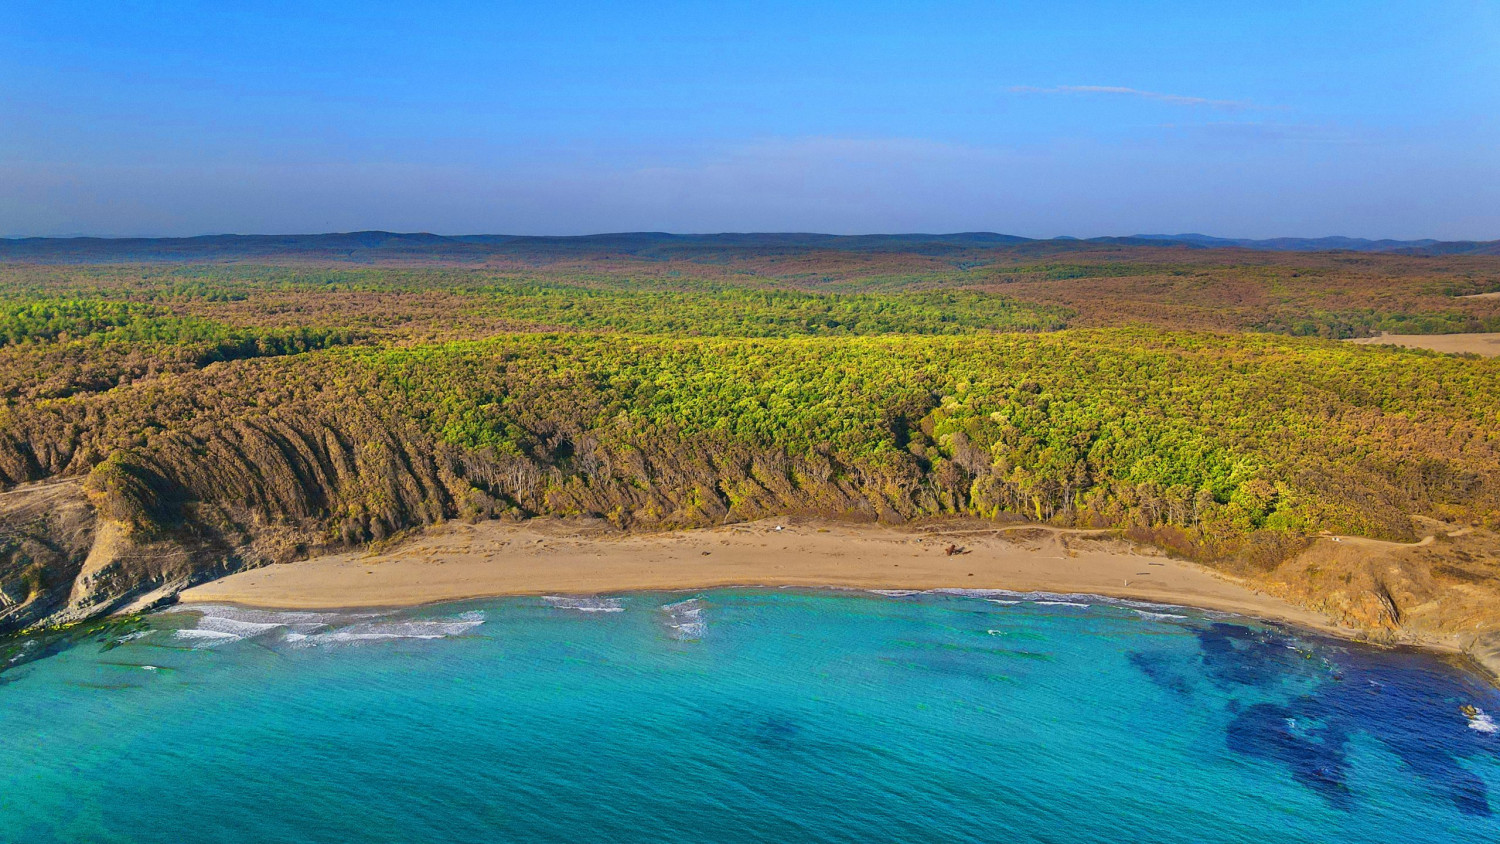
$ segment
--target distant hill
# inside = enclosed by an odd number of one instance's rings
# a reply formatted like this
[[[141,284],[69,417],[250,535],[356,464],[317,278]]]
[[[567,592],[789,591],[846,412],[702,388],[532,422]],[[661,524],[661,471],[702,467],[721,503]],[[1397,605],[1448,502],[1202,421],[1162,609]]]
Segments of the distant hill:
[[[1247,239],[1223,238],[1193,233],[1171,235],[1138,235],[1133,239],[1179,244],[1187,244],[1211,248],[1242,248],[1266,251],[1306,252],[1325,251],[1381,252],[1402,254],[1439,255],[1472,254],[1485,255],[1500,255],[1500,241],[1440,241],[1432,239],[1406,240],[1350,238],[1346,237]]]
[[[1241,249],[1290,252],[1344,251],[1423,255],[1500,255],[1500,241],[1374,240],[1338,237],[1315,238],[1235,239],[1196,234],[1144,235],[1121,237],[1033,239],[994,233],[833,235],[812,233],[747,233],[681,234],[642,232],[560,237],[500,235],[441,236],[432,233],[363,232],[295,235],[214,235],[184,238],[0,238],[0,261],[45,263],[212,262],[278,259],[366,262],[389,261],[483,261],[487,258],[625,256],[666,259],[710,252],[752,250],[763,254],[794,253],[823,250],[878,253],[895,252],[937,255],[979,250],[1043,255],[1121,247],[1205,249]]]

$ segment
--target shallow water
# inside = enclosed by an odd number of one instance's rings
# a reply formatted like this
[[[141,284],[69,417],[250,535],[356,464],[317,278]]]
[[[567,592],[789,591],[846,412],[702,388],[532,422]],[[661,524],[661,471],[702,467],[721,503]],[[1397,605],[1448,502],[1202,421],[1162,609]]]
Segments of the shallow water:
[[[1500,739],[1487,713],[1500,713],[1500,695],[1472,677],[1423,654],[1371,650],[1189,610],[1062,596],[717,590],[692,594],[506,599],[391,613],[276,613],[217,607],[157,614],[135,632],[118,631],[0,674],[0,841],[287,842],[527,840],[852,841],[1500,841]]]

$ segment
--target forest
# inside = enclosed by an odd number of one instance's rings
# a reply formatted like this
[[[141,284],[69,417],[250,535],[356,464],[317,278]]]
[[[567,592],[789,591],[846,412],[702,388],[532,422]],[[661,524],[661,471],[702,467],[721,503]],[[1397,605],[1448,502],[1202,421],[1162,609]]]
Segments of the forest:
[[[984,245],[938,250],[753,249],[641,256],[598,248],[513,252],[478,263],[401,261],[370,264],[256,256],[255,262],[0,264],[0,550],[0,627],[11,629],[81,618],[230,571],[392,537],[449,519],[602,518],[627,531],[698,526],[787,514],[892,522],[952,517],[1098,527],[1236,572],[1270,571],[1321,531],[1414,540],[1414,517],[1500,528],[1500,360],[1341,343],[1380,332],[1435,333],[1500,330],[1500,276],[1500,258],[1107,246],[1051,254]]]

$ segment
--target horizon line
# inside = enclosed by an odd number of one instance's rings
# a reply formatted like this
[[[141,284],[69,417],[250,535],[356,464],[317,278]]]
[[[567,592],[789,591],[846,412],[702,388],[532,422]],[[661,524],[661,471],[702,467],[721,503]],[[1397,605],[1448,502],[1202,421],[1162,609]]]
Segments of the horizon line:
[[[766,230],[683,232],[644,229],[594,232],[581,234],[515,234],[499,232],[475,232],[459,234],[441,234],[427,230],[401,231],[382,229],[354,229],[343,231],[265,232],[211,232],[188,235],[113,235],[91,234],[29,235],[0,235],[0,241],[127,240],[188,240],[210,238],[265,238],[326,237],[360,235],[386,235],[402,237],[431,237],[451,240],[464,238],[569,239],[650,235],[682,238],[740,236],[794,236],[840,238],[885,237],[901,238],[987,236],[1039,242],[1062,240],[1091,241],[1114,239],[1149,239],[1172,240],[1201,239],[1230,242],[1263,242],[1289,240],[1343,240],[1371,242],[1428,243],[1486,243],[1495,241],[1465,238],[1447,240],[1434,237],[1372,237],[1360,235],[1282,235],[1267,237],[1254,237],[1211,235],[1199,232],[1114,234],[1089,236],[1061,235],[1038,237],[1010,234],[989,230],[971,230],[944,232],[866,232],[847,234],[814,231]]]

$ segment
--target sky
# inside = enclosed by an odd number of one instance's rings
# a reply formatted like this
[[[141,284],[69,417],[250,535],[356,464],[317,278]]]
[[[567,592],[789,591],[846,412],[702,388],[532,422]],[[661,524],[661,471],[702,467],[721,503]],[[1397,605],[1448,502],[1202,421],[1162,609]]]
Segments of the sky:
[[[0,13],[0,236],[167,236],[368,230],[557,235],[625,231],[999,232],[1035,237],[1198,232],[1230,237],[1321,236],[1500,239],[1500,0],[1257,2],[701,2],[277,2],[2,1]]]

